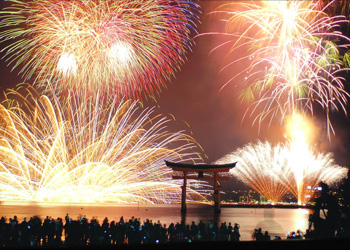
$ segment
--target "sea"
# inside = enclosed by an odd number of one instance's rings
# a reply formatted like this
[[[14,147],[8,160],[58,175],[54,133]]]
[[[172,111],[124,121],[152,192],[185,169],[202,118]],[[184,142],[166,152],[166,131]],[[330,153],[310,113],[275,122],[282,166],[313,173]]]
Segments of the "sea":
[[[252,235],[255,229],[261,228],[263,232],[268,231],[272,238],[278,236],[285,240],[287,234],[300,229],[304,234],[309,227],[308,217],[312,210],[305,208],[275,208],[271,207],[267,208],[243,207],[221,207],[221,214],[215,214],[212,206],[205,204],[187,204],[187,212],[185,215],[180,212],[181,205],[156,205],[134,204],[123,205],[105,204],[80,204],[44,203],[14,203],[4,202],[0,204],[0,216],[6,216],[7,219],[12,218],[16,215],[21,222],[25,217],[29,218],[36,215],[44,219],[48,216],[54,219],[59,217],[63,218],[67,215],[73,219],[78,219],[82,217],[90,218],[97,218],[101,224],[106,216],[110,222],[113,221],[119,222],[121,215],[126,221],[133,217],[138,218],[142,222],[148,219],[158,223],[165,224],[167,228],[171,223],[175,223],[183,221],[189,225],[194,221],[197,225],[201,220],[208,225],[209,221],[218,223],[218,227],[225,221],[227,225],[231,222],[232,225],[239,224],[241,237],[241,241],[249,241],[253,240]]]

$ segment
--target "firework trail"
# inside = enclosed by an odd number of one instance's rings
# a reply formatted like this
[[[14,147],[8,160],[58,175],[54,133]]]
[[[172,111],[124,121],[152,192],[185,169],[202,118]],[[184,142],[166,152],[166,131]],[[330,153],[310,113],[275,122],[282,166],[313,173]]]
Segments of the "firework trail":
[[[32,78],[37,85],[46,87],[47,82],[53,82],[57,92],[71,90],[90,96],[100,90],[106,95],[110,94],[138,98],[144,93],[152,95],[165,85],[165,81],[170,79],[185,61],[186,55],[193,43],[191,32],[196,32],[198,5],[190,1],[160,0],[146,0],[142,1],[128,0],[107,1],[103,0],[76,0],[72,1],[42,0],[23,1],[19,0],[10,0],[11,4],[0,12],[1,23],[0,42],[8,44],[3,50],[5,58],[13,68],[20,68],[25,80]]]
[[[217,14],[225,21],[226,27],[225,35],[229,37],[229,41],[218,46],[213,50],[230,45],[229,55],[235,58],[222,69],[227,69],[234,65],[241,64],[244,69],[233,76],[228,83],[240,77],[244,77],[245,85],[240,95],[240,99],[254,103],[248,112],[255,117],[253,121],[261,123],[263,119],[272,119],[277,117],[282,121],[286,115],[292,115],[295,111],[313,113],[315,103],[319,105],[326,111],[329,132],[334,132],[329,117],[330,109],[342,110],[346,113],[346,107],[349,95],[344,89],[344,79],[341,73],[349,69],[343,67],[343,61],[338,48],[347,48],[346,44],[339,46],[332,41],[344,41],[348,43],[349,39],[336,30],[340,23],[347,22],[343,16],[330,17],[323,11],[329,6],[322,6],[321,1],[297,1],[263,1],[241,2],[225,4],[218,8],[213,14]],[[248,51],[250,54],[245,54],[241,51]]]
[[[237,161],[237,167],[229,172],[234,176],[250,186],[266,199],[274,203],[281,200],[279,199],[289,190],[298,200],[298,204],[305,204],[312,198],[312,194],[308,188],[309,185],[312,188],[316,187],[321,181],[331,185],[347,175],[347,169],[339,166],[335,164],[332,153],[317,153],[314,149],[307,145],[302,148],[297,149],[296,145],[288,143],[285,144],[279,143],[273,146],[268,142],[262,142],[258,141],[257,143],[250,143],[240,148],[218,160],[216,164],[223,164],[228,162]]]
[[[194,139],[181,132],[170,133],[166,130],[166,126],[170,121],[157,115],[152,117],[153,109],[140,110],[138,102],[129,101],[118,104],[114,103],[106,108],[97,101],[81,100],[77,97],[68,97],[63,100],[58,98],[49,98],[44,95],[40,96],[28,88],[6,94],[8,98],[0,107],[0,200],[21,201],[93,202],[102,202],[125,203],[135,202],[146,203],[169,203],[181,201],[181,183],[177,180],[172,180],[172,171],[165,166],[164,160],[179,162],[188,161],[200,161],[199,155],[194,151],[199,148]],[[190,182],[187,199],[191,201],[202,201],[206,200],[201,194],[191,189],[194,184],[200,188],[204,186],[200,182]]]

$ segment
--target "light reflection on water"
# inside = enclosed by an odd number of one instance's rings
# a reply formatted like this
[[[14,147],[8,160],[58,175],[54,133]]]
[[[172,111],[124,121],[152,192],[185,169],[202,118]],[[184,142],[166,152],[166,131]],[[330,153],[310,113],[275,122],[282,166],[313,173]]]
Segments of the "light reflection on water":
[[[18,215],[20,222],[25,217],[30,217],[38,214],[42,219],[49,215],[53,218],[59,217],[64,218],[67,212],[72,219],[76,219],[80,216],[86,216],[89,220],[93,217],[97,218],[101,224],[105,217],[108,217],[109,221],[119,221],[121,216],[128,220],[133,216],[142,220],[149,219],[156,223],[159,219],[162,224],[169,226],[170,223],[180,222],[184,220],[186,224],[190,224],[193,220],[197,225],[201,219],[207,225],[209,220],[217,222],[219,226],[223,222],[230,223],[238,223],[240,227],[241,240],[252,240],[251,235],[255,228],[262,228],[262,231],[268,231],[272,237],[277,235],[285,238],[286,233],[290,231],[302,230],[304,233],[308,226],[309,209],[275,208],[222,208],[221,215],[215,215],[213,211],[213,207],[206,205],[188,205],[186,217],[182,216],[180,210],[180,205],[140,205],[136,204],[130,205],[115,205],[107,204],[99,205],[77,204],[73,205],[65,204],[39,204],[27,203],[15,204],[3,203],[0,207],[0,216],[5,216],[8,218]]]

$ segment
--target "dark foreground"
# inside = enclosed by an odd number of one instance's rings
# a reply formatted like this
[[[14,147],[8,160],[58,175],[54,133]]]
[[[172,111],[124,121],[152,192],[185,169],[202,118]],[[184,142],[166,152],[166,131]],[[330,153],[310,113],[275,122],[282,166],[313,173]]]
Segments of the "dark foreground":
[[[91,246],[71,246],[49,247],[24,247],[8,248],[11,249],[51,249],[53,250],[58,249],[62,250],[69,249],[75,250],[82,249],[90,250],[99,249],[107,250],[111,249],[120,250],[142,250],[146,249],[159,250],[206,250],[206,249],[219,250],[231,249],[233,250],[242,249],[246,250],[251,249],[257,250],[261,249],[292,250],[298,250],[327,249],[331,250],[340,249],[349,249],[350,243],[350,239],[322,239],[320,240],[287,240],[259,241],[224,242],[205,242],[183,243],[150,244],[123,245]]]

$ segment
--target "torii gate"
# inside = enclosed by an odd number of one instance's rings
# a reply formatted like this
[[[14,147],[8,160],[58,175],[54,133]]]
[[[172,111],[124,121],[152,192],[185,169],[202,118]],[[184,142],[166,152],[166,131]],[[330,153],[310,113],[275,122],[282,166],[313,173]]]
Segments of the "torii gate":
[[[176,163],[165,161],[166,165],[172,168],[173,171],[182,171],[184,176],[173,176],[173,179],[182,179],[184,180],[182,188],[182,193],[181,212],[186,214],[186,185],[187,179],[208,180],[214,180],[214,213],[221,213],[220,198],[220,186],[218,182],[220,180],[229,180],[229,177],[221,176],[218,174],[221,172],[227,172],[235,166],[237,162],[229,164],[212,165],[188,164]],[[197,172],[199,176],[187,176],[188,172]],[[206,172],[211,172],[215,175],[213,177],[209,176],[204,176],[203,173]]]

